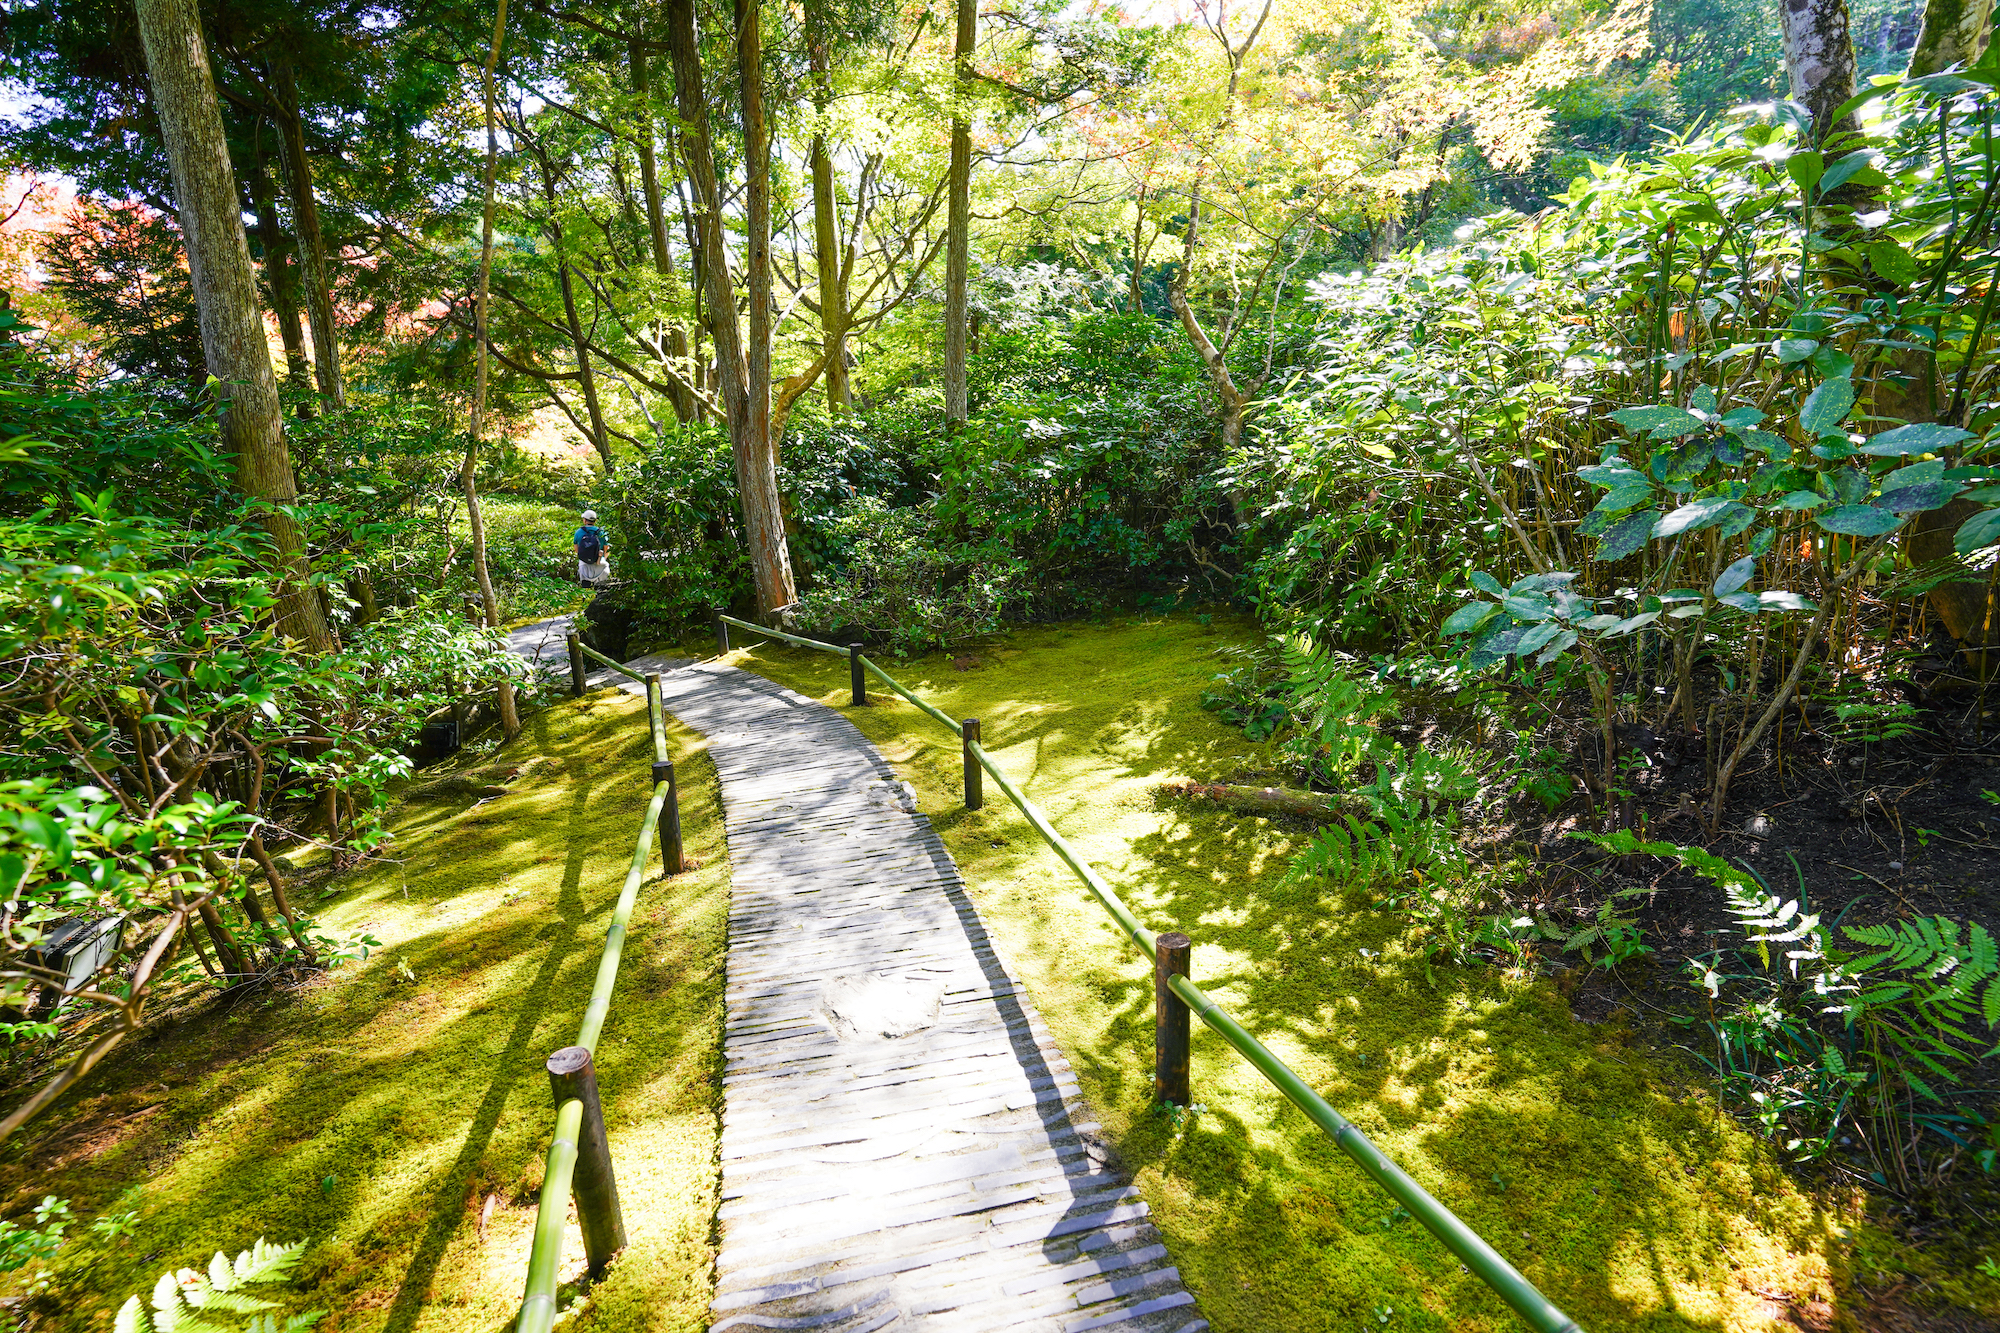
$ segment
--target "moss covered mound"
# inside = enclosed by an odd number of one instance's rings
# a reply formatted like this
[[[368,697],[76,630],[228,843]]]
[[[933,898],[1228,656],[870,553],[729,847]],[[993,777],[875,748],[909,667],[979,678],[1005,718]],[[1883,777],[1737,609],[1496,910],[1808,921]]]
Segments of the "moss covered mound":
[[[1248,622],[1174,620],[1025,630],[971,654],[892,665],[893,674],[953,716],[981,718],[987,750],[1153,926],[1192,934],[1196,979],[1441,1200],[1481,1233],[1588,1330],[1817,1327],[1838,1308],[1841,1235],[1859,1219],[1851,1200],[1825,1201],[1801,1191],[1770,1152],[1719,1111],[1680,1056],[1646,1050],[1623,1028],[1577,1022],[1551,982],[1490,969],[1425,971],[1388,915],[1284,879],[1297,839],[1264,820],[1157,798],[1158,784],[1260,766],[1268,757],[1197,706],[1220,646],[1257,632]],[[1221,1333],[1374,1329],[1504,1330],[1521,1327],[1497,1300],[1224,1043],[1196,1025],[1192,1083],[1200,1112],[1171,1120],[1151,1111],[1151,975],[1069,873],[997,791],[978,814],[962,809],[959,747],[950,733],[896,697],[880,693],[852,718],[914,784],[1011,962],[1020,969],[1131,1167],[1202,1309]],[[767,644],[734,652],[730,660],[845,709],[846,664],[808,651]]]
[[[258,1239],[314,1239],[299,1272],[306,1296],[336,1330],[489,1330],[507,1325],[518,1306],[553,1111],[543,1059],[574,1039],[645,805],[651,752],[642,701],[604,692],[540,713],[497,761],[512,766],[540,754],[497,799],[412,802],[395,815],[393,857],[332,881],[312,908],[333,931],[373,934],[383,949],[300,988],[193,1002],[144,1040],[120,1052],[70,1100],[9,1144],[1,1167],[11,1214],[46,1192],[68,1197],[85,1217],[140,1184],[143,1219],[136,1234],[108,1247],[78,1246],[41,1309],[49,1327],[108,1329],[112,1308],[161,1272]],[[597,1063],[631,1248],[577,1313],[583,1326],[622,1330],[702,1329],[710,1296],[727,873],[713,772],[697,734],[674,728],[687,849],[706,868],[666,881],[654,874],[643,887]],[[573,1284],[582,1269],[580,1232],[571,1222],[563,1276]]]

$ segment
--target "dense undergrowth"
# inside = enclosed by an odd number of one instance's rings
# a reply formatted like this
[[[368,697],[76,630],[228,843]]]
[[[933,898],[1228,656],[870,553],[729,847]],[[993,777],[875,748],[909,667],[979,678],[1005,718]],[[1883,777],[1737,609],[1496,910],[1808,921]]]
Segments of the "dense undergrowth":
[[[49,1194],[65,1199],[74,1221],[60,1247],[8,1275],[10,1317],[36,1329],[104,1329],[127,1296],[149,1293],[159,1272],[247,1249],[259,1238],[306,1242],[287,1309],[322,1308],[326,1330],[478,1330],[504,1326],[518,1306],[552,1114],[542,1060],[573,1039],[646,801],[650,751],[643,702],[612,692],[540,711],[512,746],[470,750],[392,812],[378,856],[338,874],[321,854],[304,858],[288,882],[329,928],[369,934],[380,943],[366,962],[221,994],[193,984],[171,991],[146,1035],[110,1057],[89,1086],[0,1150],[0,1182],[10,1214]],[[713,774],[699,736],[671,723],[687,851],[703,868],[643,886],[613,1010],[596,1058],[632,1247],[573,1317],[609,1330],[699,1330],[709,1298],[727,865]],[[574,1303],[583,1250],[572,1222],[563,1303]],[[68,1028],[56,1060],[94,1034],[89,1020]],[[524,769],[497,799],[475,793],[515,769]],[[36,1072],[17,1055],[5,1073],[14,1085]],[[107,1216],[119,1223],[110,1237],[88,1224]]]
[[[1780,1149],[1739,1124],[1673,1029],[1622,1009],[1600,1023],[1573,1018],[1569,1002],[1586,970],[1545,943],[1436,966],[1430,940],[1368,879],[1342,883],[1295,872],[1311,832],[1161,795],[1163,783],[1272,769],[1280,756],[1202,711],[1198,700],[1249,624],[1176,615],[1035,629],[903,665],[898,677],[954,716],[979,716],[990,753],[1153,926],[1188,930],[1201,984],[1587,1328],[1754,1328],[1864,1316],[1905,1289],[1986,1308],[2000,1293],[1963,1252],[1941,1261],[1891,1241],[1849,1186],[1801,1182]],[[1011,964],[1020,969],[1139,1181],[1205,1314],[1219,1329],[1502,1328],[1511,1323],[1492,1296],[1220,1041],[1197,1034],[1193,1078],[1198,1110],[1171,1116],[1151,1105],[1149,974],[1063,866],[1004,801],[963,811],[956,740],[906,704],[878,694],[853,719],[917,788]],[[836,706],[845,698],[845,668],[821,655],[769,645],[737,650],[732,660]]]

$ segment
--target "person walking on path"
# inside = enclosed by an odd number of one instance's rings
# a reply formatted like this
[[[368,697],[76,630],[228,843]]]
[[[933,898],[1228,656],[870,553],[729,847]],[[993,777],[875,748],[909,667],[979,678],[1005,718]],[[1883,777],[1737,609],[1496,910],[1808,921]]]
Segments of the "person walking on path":
[[[578,562],[577,571],[578,582],[585,587],[595,587],[609,580],[610,574],[608,559],[609,538],[604,530],[596,525],[597,516],[594,510],[585,510],[582,515],[583,525],[574,533],[573,544]]]

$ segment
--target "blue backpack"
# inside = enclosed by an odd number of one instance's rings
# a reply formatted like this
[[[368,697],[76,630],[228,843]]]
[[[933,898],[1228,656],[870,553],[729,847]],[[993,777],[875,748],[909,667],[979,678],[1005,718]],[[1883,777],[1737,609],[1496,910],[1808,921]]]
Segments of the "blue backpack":
[[[581,528],[577,540],[581,563],[594,565],[598,562],[602,554],[604,543],[604,533],[594,525]]]

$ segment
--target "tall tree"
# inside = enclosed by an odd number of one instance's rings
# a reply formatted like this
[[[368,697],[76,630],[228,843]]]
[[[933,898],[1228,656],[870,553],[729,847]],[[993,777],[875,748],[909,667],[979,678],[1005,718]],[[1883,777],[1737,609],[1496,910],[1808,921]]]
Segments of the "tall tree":
[[[306,295],[307,317],[314,348],[314,371],[321,398],[335,410],[346,406],[338,333],[334,320],[329,267],[304,133],[304,120],[290,58],[279,53],[269,62],[269,81],[275,103],[273,115],[278,131],[280,157],[289,186],[293,225]]]
[[[638,115],[635,130],[648,234],[655,271],[671,290],[677,286],[678,271],[674,263],[666,225],[663,197],[659,178],[646,43],[635,35],[628,42],[628,55]],[[669,372],[669,398],[679,421],[686,423],[697,419],[697,401],[691,386],[683,377],[691,375],[686,329],[677,321],[655,326],[654,334]]]
[[[765,192],[759,205],[754,194],[747,204],[761,211],[765,237],[761,248],[755,242],[756,221],[752,219],[752,260],[764,259],[762,282],[752,275],[751,288],[764,294],[763,323],[759,325],[753,296],[752,336],[761,327],[764,341],[763,409],[754,410],[731,277],[700,62],[699,37],[693,0],[668,0],[669,48],[682,127],[678,136],[693,202],[699,262],[722,402],[728,426],[760,613],[769,615],[792,603],[795,593],[775,473],[776,454],[769,430],[769,288],[768,137],[763,127],[761,37],[754,29],[760,18],[759,5],[739,0],[737,44],[742,80],[750,185]],[[762,137],[763,176],[760,182],[753,137]],[[762,435],[753,434],[752,421],[763,422]]]
[[[259,133],[249,168],[249,183],[257,225],[263,272],[285,353],[288,380],[295,388],[309,381],[311,373],[304,349],[304,337],[299,314],[297,276],[292,263],[297,249],[280,226],[275,195]]]
[[[1855,95],[1855,59],[1846,0],[1780,0],[1779,7],[1785,62],[1792,100],[1804,105],[1812,114],[1815,142],[1824,142],[1831,136],[1859,129],[1853,112],[1836,118],[1836,111]]]
[[[136,8],[153,99],[169,163],[196,301],[205,359],[224,406],[220,424],[224,444],[234,455],[239,486],[262,504],[262,520],[274,544],[279,581],[277,623],[281,632],[320,652],[334,647],[332,632],[309,582],[302,533],[288,510],[298,499],[235,181],[194,0],[139,0]]]
[[[967,359],[969,331],[969,298],[971,133],[969,100],[973,76],[972,56],[976,40],[977,0],[957,0],[954,46],[954,107],[951,130],[947,217],[944,364],[945,415],[948,425],[964,421],[969,412]]]
[[[483,514],[477,487],[477,468],[484,425],[489,366],[486,327],[493,247],[496,172],[498,156],[495,74],[506,30],[507,2],[497,0],[491,40],[481,76],[486,144],[483,178],[481,248],[474,298],[475,348],[475,377],[466,450],[459,477],[467,508],[474,568],[486,627],[497,629],[502,621],[490,574]],[[501,676],[498,688],[498,704],[504,736],[511,740],[521,728],[511,676]]]
[[[824,4],[811,2],[804,7],[804,22],[815,123],[809,151],[814,217],[814,243],[828,406],[836,413],[852,410],[852,391],[847,365],[847,289],[843,279],[846,260],[839,243],[838,201],[827,123],[832,101],[830,40]]]
[[[1907,72],[1912,77],[1933,74],[1957,65],[1968,66],[1978,61],[1990,42],[1994,0],[1928,0]]]

